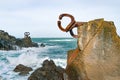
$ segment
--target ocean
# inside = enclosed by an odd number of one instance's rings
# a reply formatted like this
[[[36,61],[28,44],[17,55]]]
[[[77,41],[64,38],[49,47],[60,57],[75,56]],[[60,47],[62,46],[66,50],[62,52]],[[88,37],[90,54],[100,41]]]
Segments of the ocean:
[[[77,43],[76,39],[70,38],[32,38],[32,41],[38,43],[40,45],[41,43],[45,44],[45,47],[38,46],[40,47],[37,48],[33,47],[18,49],[19,50],[3,51],[1,49],[0,54],[0,80],[27,80],[27,79],[30,75],[34,70],[38,68],[41,67],[43,61],[47,59],[50,60],[52,59],[58,67],[59,66],[60,66],[64,68],[66,67],[67,57],[67,51],[73,49],[75,49],[77,47]],[[13,71],[14,69],[18,64],[22,64],[26,66],[34,68],[33,69],[33,71],[30,72],[30,74],[26,76],[21,76],[17,74],[20,74]]]

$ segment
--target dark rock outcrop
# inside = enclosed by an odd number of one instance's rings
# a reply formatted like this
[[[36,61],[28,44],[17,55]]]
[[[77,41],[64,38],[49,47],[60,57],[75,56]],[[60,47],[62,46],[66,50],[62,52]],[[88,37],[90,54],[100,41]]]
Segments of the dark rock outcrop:
[[[29,80],[67,80],[63,78],[66,78],[64,77],[65,73],[65,70],[62,68],[55,65],[55,64],[51,59],[50,61],[46,60],[45,60],[42,65],[42,67],[35,70],[28,79]]]
[[[1,30],[0,31],[0,50],[11,50],[15,49],[16,45],[15,46],[16,38],[15,37],[8,34],[8,33]]]
[[[41,42],[40,47],[45,47],[45,45],[46,44],[42,43]]]
[[[26,37],[22,39],[17,39],[15,44],[21,47],[38,47],[38,44],[33,42],[32,41],[30,37]]]
[[[29,74],[29,72],[33,70],[31,69],[33,68],[25,66],[21,64],[20,64],[18,65],[17,65],[15,69],[12,71],[19,72],[20,72],[19,75],[25,75]]]
[[[38,47],[38,44],[36,43],[32,42],[31,38],[29,36],[21,39],[18,39],[13,36],[9,35],[8,33],[3,31],[4,30],[0,30],[0,50],[16,50],[17,48],[26,47]]]
[[[78,48],[74,50],[69,51],[68,53],[67,66],[66,70],[69,77],[69,80],[120,80],[120,37],[117,35],[116,30],[116,29],[113,22],[109,21],[105,21],[102,19],[96,19],[98,20],[93,20],[85,23],[81,26],[78,27]]]

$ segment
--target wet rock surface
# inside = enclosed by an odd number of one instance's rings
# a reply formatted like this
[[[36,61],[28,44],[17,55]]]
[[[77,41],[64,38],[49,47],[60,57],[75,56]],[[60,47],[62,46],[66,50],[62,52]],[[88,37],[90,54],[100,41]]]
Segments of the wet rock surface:
[[[66,70],[69,77],[69,80],[120,80],[120,37],[117,35],[115,26],[113,22],[109,21],[105,21],[102,19],[98,19],[94,20],[84,23],[84,25],[78,27],[78,48],[74,50],[69,51],[68,54],[67,62],[67,66]]]
[[[0,30],[0,50],[15,50],[22,47],[38,47],[38,44],[33,42],[32,41],[30,37],[26,37],[21,39],[15,38],[15,37],[10,35],[6,32],[2,30]]]
[[[17,65],[13,71],[15,72],[19,72],[19,75],[25,75],[29,74],[29,72],[33,70],[31,67],[28,67],[21,64],[20,64],[18,65]]]
[[[55,65],[55,64],[52,60],[48,61],[50,60],[45,60],[42,65],[43,66],[37,69],[32,73],[28,79],[29,80],[66,80],[65,77],[65,70],[64,69],[60,67]]]

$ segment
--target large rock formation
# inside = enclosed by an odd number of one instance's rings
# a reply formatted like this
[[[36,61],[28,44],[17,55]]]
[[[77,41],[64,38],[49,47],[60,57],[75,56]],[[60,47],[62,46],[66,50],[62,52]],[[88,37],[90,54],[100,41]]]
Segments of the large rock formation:
[[[15,49],[16,45],[15,44],[16,38],[15,37],[8,34],[8,33],[1,30],[0,31],[0,50],[10,50],[8,49],[12,50]]]
[[[67,66],[66,70],[69,77],[69,80],[120,80],[120,38],[117,34],[116,31],[116,29],[113,22],[109,21],[105,21],[102,19],[97,19],[84,23],[83,25],[78,27],[78,48],[74,50],[69,51],[68,54],[68,59]]]
[[[2,30],[0,30],[0,50],[14,50],[18,48],[19,47],[38,47],[38,44],[33,42],[32,41],[30,37],[29,36],[21,39],[18,39],[13,36],[10,35],[6,32]]]
[[[65,73],[65,70],[63,68],[56,66],[54,62],[52,60],[48,61],[50,60],[45,60],[43,63],[42,67],[39,68],[34,71],[28,79],[29,80],[66,80],[66,76],[67,77]]]

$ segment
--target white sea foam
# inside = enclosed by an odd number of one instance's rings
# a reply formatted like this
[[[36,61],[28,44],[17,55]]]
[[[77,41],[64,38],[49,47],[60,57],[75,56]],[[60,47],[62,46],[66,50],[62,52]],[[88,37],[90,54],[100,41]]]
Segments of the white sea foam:
[[[62,59],[58,58],[59,59],[53,59],[53,60],[57,66],[60,66],[64,68],[66,67],[67,60],[66,59]]]
[[[60,66],[64,68],[66,67],[66,60],[64,59],[59,59],[61,58],[56,59],[54,58],[50,58],[50,57],[46,55],[47,56],[42,56],[46,53],[50,53],[48,52],[50,48],[51,49],[61,48],[61,46],[45,46],[47,47],[32,48],[34,47],[30,48],[22,48],[22,50],[13,51],[15,50],[9,51],[0,51],[0,52],[4,58],[8,60],[6,60],[7,62],[8,63],[4,62],[1,62],[0,60],[0,75],[2,79],[3,80],[19,80],[19,79],[23,80],[27,80],[27,77],[29,76],[22,77],[18,75],[18,73],[13,72],[13,70],[15,67],[16,66],[19,64],[21,64],[25,65],[29,67],[32,67],[34,70],[42,66],[43,61],[47,59],[49,60],[52,59],[58,67],[59,66]]]
[[[11,64],[15,65],[22,64],[27,65],[36,64],[37,59],[37,55],[34,54],[33,56],[31,53],[22,53],[20,56],[16,57],[7,57],[7,58],[10,63]]]
[[[54,42],[58,42],[69,41],[74,41],[74,39],[58,39],[54,40],[50,40],[48,41]]]
[[[37,56],[40,54],[44,52],[45,50],[46,52],[48,48],[43,48],[45,49],[41,48],[24,48],[20,51],[20,55],[18,57],[14,57],[8,56],[7,59],[8,60],[10,64],[15,65],[22,64],[28,66],[35,66],[37,64],[39,63],[37,62],[42,60]],[[44,58],[44,57],[43,56],[43,58]]]
[[[28,66],[33,67],[37,68],[35,67],[40,67],[44,60],[48,59],[48,60],[52,59],[55,63],[57,66],[62,66],[64,69],[66,66],[66,59],[59,59],[61,58],[56,59],[47,57],[41,57],[43,58],[39,57],[37,56],[39,55],[32,53],[24,53],[19,56],[17,57],[7,57],[8,60],[11,65],[15,65],[22,64]]]
[[[48,51],[48,49],[52,49],[53,47],[53,49],[58,48],[60,48],[60,46],[47,46],[43,48],[39,47],[40,48],[23,48],[23,49],[18,51],[17,54],[19,51],[20,55],[16,57],[8,56],[6,57],[8,61],[11,65],[15,65],[22,64],[28,66],[36,66],[41,65],[42,62],[46,59],[50,59],[50,58],[46,56],[42,57],[44,56],[39,57],[38,55],[44,55],[46,51],[47,53]],[[8,54],[16,54],[14,53],[16,52],[12,51]],[[62,63],[59,58],[58,62],[56,59],[54,59],[56,60],[54,61],[58,63],[60,61]]]

